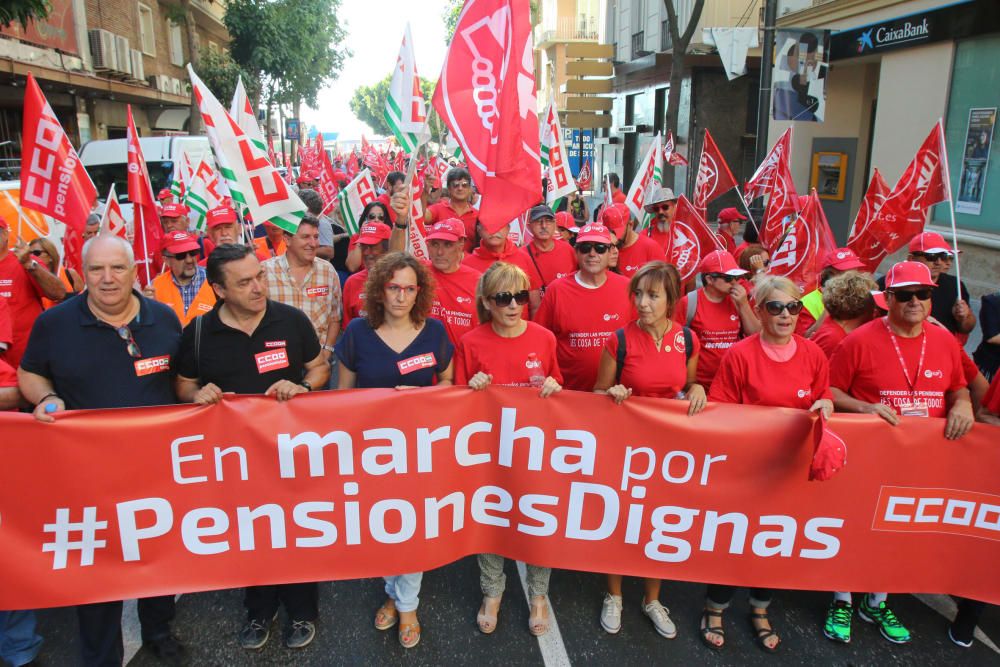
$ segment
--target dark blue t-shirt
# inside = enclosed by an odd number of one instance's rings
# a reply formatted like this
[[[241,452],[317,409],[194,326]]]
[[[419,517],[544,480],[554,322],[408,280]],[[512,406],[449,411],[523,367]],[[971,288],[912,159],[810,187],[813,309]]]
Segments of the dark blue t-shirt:
[[[431,386],[437,374],[446,370],[452,359],[453,347],[449,341],[443,324],[437,319],[427,318],[423,327],[414,340],[402,352],[397,353],[384,342],[370,326],[366,318],[356,318],[351,320],[343,335],[336,345],[336,355],[344,367],[356,374],[356,388],[391,388],[399,385],[420,386]]]
[[[51,380],[55,391],[69,409],[92,409],[164,405],[176,403],[173,387],[176,358],[182,336],[179,320],[171,308],[134,292],[140,301],[140,311],[128,325],[142,358],[132,358],[128,352],[128,345],[111,326],[97,319],[87,305],[87,296],[85,292],[42,313],[34,323],[21,368]]]

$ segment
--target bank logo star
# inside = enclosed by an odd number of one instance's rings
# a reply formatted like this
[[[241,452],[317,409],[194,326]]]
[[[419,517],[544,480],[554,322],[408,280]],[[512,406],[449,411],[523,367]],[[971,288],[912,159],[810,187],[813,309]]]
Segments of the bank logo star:
[[[865,48],[874,49],[874,46],[872,40],[872,33],[874,28],[864,32],[857,38],[858,45],[858,52],[860,53],[864,52]]]

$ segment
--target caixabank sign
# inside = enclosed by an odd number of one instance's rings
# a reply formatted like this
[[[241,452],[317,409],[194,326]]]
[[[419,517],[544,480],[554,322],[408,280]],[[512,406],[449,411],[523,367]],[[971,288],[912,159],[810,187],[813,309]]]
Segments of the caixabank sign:
[[[907,15],[834,33],[831,38],[831,60],[843,59],[870,55],[937,42],[1000,31],[1000,3],[993,0],[967,0],[939,8]]]

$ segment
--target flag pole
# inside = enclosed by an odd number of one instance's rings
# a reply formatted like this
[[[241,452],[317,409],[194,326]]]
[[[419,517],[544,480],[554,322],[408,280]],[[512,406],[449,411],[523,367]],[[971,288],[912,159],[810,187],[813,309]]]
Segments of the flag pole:
[[[758,242],[760,238],[760,230],[741,193],[738,184],[731,189],[737,191],[737,196],[743,209],[746,213],[751,224],[757,232]]]
[[[146,274],[146,282],[144,286],[148,285],[152,280],[150,264],[151,260],[149,255],[147,239],[145,227],[145,217],[141,206],[137,207],[134,205],[133,211],[138,210],[139,214],[141,232],[143,247],[143,254],[144,258],[143,262]]]
[[[946,144],[943,129],[943,119],[939,118],[937,125],[941,150],[941,159],[943,163],[944,178],[948,196],[948,207],[952,236],[952,242],[954,253],[954,261],[956,277],[956,285],[957,299],[962,300],[961,285],[961,272],[959,258],[959,253],[956,221],[950,179],[950,169],[948,161]]]

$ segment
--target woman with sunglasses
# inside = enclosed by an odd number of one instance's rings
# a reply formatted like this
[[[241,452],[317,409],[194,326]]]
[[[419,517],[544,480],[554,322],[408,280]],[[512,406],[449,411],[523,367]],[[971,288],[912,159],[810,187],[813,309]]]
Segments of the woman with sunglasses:
[[[367,388],[395,388],[400,390],[453,384],[452,346],[440,321],[429,317],[434,297],[434,283],[428,269],[413,256],[400,252],[392,252],[381,257],[370,270],[365,286],[366,316],[352,319],[335,348],[340,362],[338,389]],[[378,610],[374,620],[375,629],[387,630],[399,624],[398,640],[405,649],[419,644],[421,630],[417,615],[422,572],[385,577],[386,601]]]
[[[57,275],[65,287],[67,292],[64,300],[82,291],[84,286],[83,279],[74,269],[66,267],[59,263],[59,253],[56,247],[48,238],[39,237],[32,240],[29,244],[29,253],[51,273]],[[43,306],[46,310],[59,302],[43,297]]]
[[[466,384],[474,390],[481,390],[491,385],[536,388],[543,399],[562,390],[562,377],[556,359],[556,339],[550,331],[523,318],[529,295],[529,278],[519,266],[497,261],[479,279],[476,297],[480,326],[464,335],[456,348],[455,384]],[[478,628],[486,635],[496,631],[501,598],[505,589],[504,557],[496,554],[479,554],[478,560],[483,598],[477,617]],[[549,620],[547,600],[548,586],[551,569],[527,564],[527,581],[530,604],[529,630],[535,637],[548,632]]]
[[[392,229],[392,224],[388,207],[382,201],[371,201],[362,211],[358,227],[371,223],[383,224]],[[354,274],[364,265],[361,251],[357,244],[358,234],[353,234],[350,240],[347,258],[345,262],[347,270]]]
[[[672,321],[673,308],[680,298],[680,277],[675,267],[663,261],[646,263],[632,277],[628,287],[630,297],[638,314],[637,319],[618,329],[606,342],[602,353],[594,392],[610,396],[618,405],[633,395],[672,399],[687,398],[689,415],[697,414],[705,407],[706,391],[695,380],[699,349],[698,339],[687,327]],[[645,578],[644,586],[643,612],[652,622],[657,632],[668,640],[676,637],[677,629],[667,610],[659,601],[661,579]],[[617,634],[621,628],[622,592],[622,574],[607,574],[607,592],[602,607],[600,622],[606,633]]]
[[[820,412],[828,419],[834,409],[829,380],[829,366],[826,356],[818,346],[794,333],[798,316],[802,309],[801,292],[793,282],[784,277],[768,276],[759,281],[754,290],[755,309],[761,324],[761,331],[733,345],[723,358],[709,393],[709,400],[727,403],[794,408]],[[720,650],[726,639],[721,617],[732,599],[736,587],[711,583],[707,589],[706,604],[701,622],[702,640],[709,648]],[[767,611],[772,595],[771,589],[750,588],[750,620],[758,646],[768,652],[776,652],[781,639],[770,625]]]

